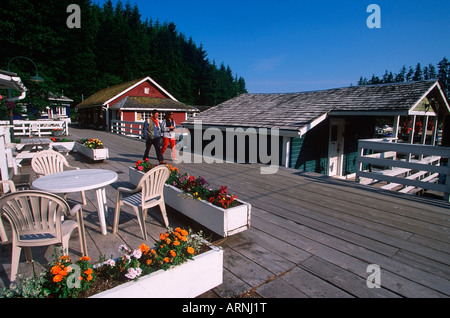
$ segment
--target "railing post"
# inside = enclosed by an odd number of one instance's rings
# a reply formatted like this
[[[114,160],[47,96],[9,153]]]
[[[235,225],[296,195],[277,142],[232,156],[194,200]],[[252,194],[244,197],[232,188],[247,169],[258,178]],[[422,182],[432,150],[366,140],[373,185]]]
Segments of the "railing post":
[[[448,169],[447,170],[445,185],[446,185],[447,192],[444,192],[443,199],[450,202],[450,193],[448,192],[450,188],[450,171],[449,158],[446,158],[447,160],[446,164]]]
[[[363,166],[361,159],[364,154],[364,148],[359,145],[358,146],[358,151],[357,164],[357,168],[355,181],[359,183],[360,183],[360,179],[359,174],[362,170]]]

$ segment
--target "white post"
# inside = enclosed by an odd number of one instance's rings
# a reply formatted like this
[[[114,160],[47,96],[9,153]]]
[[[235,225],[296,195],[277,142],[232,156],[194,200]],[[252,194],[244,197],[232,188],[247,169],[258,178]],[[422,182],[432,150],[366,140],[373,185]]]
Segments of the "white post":
[[[427,130],[428,120],[429,116],[425,116],[423,117],[422,126],[422,137],[421,144],[424,145],[426,144],[426,138]]]
[[[438,122],[438,118],[436,115],[433,120],[434,120],[433,133],[432,131],[431,145],[433,145],[433,147],[436,143],[437,130]]]
[[[394,117],[393,132],[393,137],[397,139],[396,140],[395,142],[397,142],[398,136],[399,126],[400,116],[396,116]]]

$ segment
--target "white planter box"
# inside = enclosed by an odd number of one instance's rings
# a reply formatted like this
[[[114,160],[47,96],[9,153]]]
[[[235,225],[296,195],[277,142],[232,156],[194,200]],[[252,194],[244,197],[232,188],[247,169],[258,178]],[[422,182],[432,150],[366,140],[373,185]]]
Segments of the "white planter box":
[[[135,281],[131,281],[95,295],[90,298],[194,298],[215,287],[221,284],[223,280],[223,250],[210,244],[211,250],[194,257],[194,259],[177,266],[173,267],[166,271],[160,270],[140,278]]]
[[[89,158],[90,158],[95,161],[100,160],[104,160],[109,158],[109,152],[107,148],[96,149],[92,149],[84,146],[77,142],[75,142],[74,149],[75,150]]]
[[[164,195],[165,203],[174,209],[194,220],[205,227],[223,237],[229,236],[240,232],[246,230],[250,227],[251,213],[251,204],[238,200],[242,204],[228,209],[224,209],[202,200],[193,199],[191,196],[176,188],[166,184],[164,190]],[[136,186],[143,174],[143,173],[129,166],[129,180]]]
[[[69,141],[71,142],[53,142],[51,143],[52,147],[55,146],[60,146],[66,148],[68,152],[74,150],[75,145],[74,147],[75,142],[73,141]]]

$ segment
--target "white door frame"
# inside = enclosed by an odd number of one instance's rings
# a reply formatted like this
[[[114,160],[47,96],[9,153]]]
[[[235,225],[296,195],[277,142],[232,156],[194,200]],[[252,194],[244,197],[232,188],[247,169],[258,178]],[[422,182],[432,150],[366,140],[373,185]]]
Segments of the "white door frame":
[[[339,118],[331,118],[330,121],[329,137],[328,152],[328,161],[327,176],[342,176],[343,168],[344,128],[345,130],[345,119]]]

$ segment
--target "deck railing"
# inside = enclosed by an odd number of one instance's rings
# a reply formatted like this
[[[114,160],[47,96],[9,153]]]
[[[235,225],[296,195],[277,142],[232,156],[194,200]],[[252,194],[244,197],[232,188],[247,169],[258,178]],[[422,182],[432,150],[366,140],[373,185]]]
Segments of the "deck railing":
[[[132,137],[140,139],[143,139],[143,130],[144,122],[121,121],[117,120],[111,120],[111,127],[110,131],[114,133],[120,134],[125,136]],[[180,142],[188,137],[188,130],[178,125],[175,131],[175,138],[177,142]]]
[[[450,185],[450,167],[448,163],[450,156],[450,147],[446,147],[400,143],[396,143],[394,139],[365,139],[358,142],[358,160],[356,176],[357,181],[363,183],[370,183],[375,181],[387,183],[381,187],[387,189],[392,189],[396,188],[397,191],[408,193],[424,189],[440,192],[444,194],[444,199],[449,201]]]
[[[142,139],[143,129],[144,122],[121,121],[118,120],[112,120],[111,123],[111,128],[110,130],[111,132],[127,136]]]
[[[60,129],[63,131],[62,135],[69,136],[69,128],[68,121],[46,120],[38,120],[34,121],[30,120],[13,120],[14,128],[14,136],[17,137],[24,136],[28,137],[33,136],[37,136],[39,137],[52,135],[55,129]],[[0,125],[10,125],[10,121],[0,121]]]

